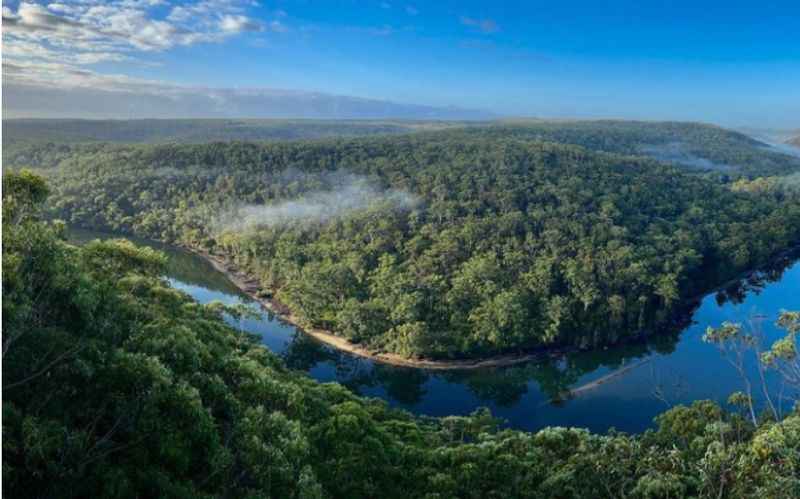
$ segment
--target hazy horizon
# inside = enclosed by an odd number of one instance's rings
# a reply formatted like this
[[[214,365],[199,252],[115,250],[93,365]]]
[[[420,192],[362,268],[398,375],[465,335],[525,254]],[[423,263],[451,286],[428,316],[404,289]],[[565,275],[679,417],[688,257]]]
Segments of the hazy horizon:
[[[443,2],[433,5],[411,2],[348,2],[344,4],[240,0],[202,0],[194,2],[158,0],[64,1],[44,2],[6,2],[3,7],[3,113],[6,118],[174,119],[182,118],[415,119],[493,119],[498,118],[671,120],[708,122],[730,127],[800,128],[800,52],[794,20],[800,16],[800,4],[784,0],[760,5],[735,5],[717,0],[699,6],[687,1],[642,5],[632,0],[617,0],[612,6],[575,1],[549,5]]]

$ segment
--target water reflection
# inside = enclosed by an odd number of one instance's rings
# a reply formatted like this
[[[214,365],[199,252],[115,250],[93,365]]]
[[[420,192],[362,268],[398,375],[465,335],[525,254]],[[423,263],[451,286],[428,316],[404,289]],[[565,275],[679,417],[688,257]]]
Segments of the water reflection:
[[[307,372],[321,364],[333,365],[336,380],[360,394],[367,388],[382,387],[388,396],[401,405],[413,406],[421,402],[426,393],[425,385],[433,376],[451,383],[466,386],[478,399],[503,407],[512,407],[529,392],[532,381],[545,399],[558,403],[568,398],[570,389],[587,374],[600,370],[615,371],[656,353],[667,355],[673,351],[679,339],[679,330],[655,336],[647,340],[591,352],[580,352],[555,356],[543,356],[539,361],[523,364],[474,370],[431,371],[378,364],[330,348],[303,333],[295,333],[290,343],[281,355],[289,368]]]
[[[768,284],[781,281],[787,269],[793,265],[800,257],[800,250],[795,250],[774,261],[770,266],[753,273],[743,278],[730,283],[718,291],[714,297],[718,306],[722,306],[729,302],[738,305],[744,303],[748,296],[753,294],[758,295]]]
[[[174,280],[192,286],[243,298],[247,298],[225,275],[219,272],[207,261],[187,251],[159,242],[127,235],[123,236],[102,232],[77,228],[70,228],[68,237],[71,242],[78,244],[83,244],[95,239],[104,239],[124,237],[139,245],[151,247],[160,250],[168,256],[167,269],[167,276]]]
[[[702,398],[725,400],[730,393],[739,389],[740,380],[714,348],[699,340],[707,325],[717,325],[726,320],[743,321],[757,312],[768,317],[765,329],[768,338],[778,334],[771,324],[781,308],[800,308],[800,264],[792,266],[798,255],[788,255],[769,268],[734,283],[698,302],[690,315],[673,328],[641,341],[596,351],[544,357],[539,361],[507,367],[459,371],[434,371],[388,366],[333,350],[265,312],[204,260],[188,252],[151,242],[133,239],[138,243],[150,245],[166,252],[170,258],[168,274],[174,286],[189,293],[201,302],[221,300],[227,303],[248,303],[260,311],[257,320],[245,319],[236,325],[262,338],[265,345],[280,355],[289,368],[304,372],[321,381],[337,381],[357,393],[385,399],[389,404],[427,415],[467,414],[482,406],[487,406],[511,426],[533,430],[548,425],[575,425],[601,432],[613,427],[626,431],[640,431],[651,425],[652,418],[669,406]],[[109,235],[76,230],[72,238],[83,241]],[[601,384],[583,392],[580,387],[608,379]],[[624,375],[612,376],[619,369],[625,369]]]

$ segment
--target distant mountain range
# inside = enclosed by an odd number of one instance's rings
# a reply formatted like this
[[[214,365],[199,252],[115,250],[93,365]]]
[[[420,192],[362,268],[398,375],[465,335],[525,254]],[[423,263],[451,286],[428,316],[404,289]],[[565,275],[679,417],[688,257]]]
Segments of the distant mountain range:
[[[11,84],[3,84],[3,115],[8,118],[90,118],[94,119],[193,118],[277,118],[326,119],[415,119],[438,120],[481,120],[495,117],[491,112],[453,107],[439,107],[313,92],[267,89],[198,88],[173,86],[142,89],[136,86],[129,91],[113,91],[101,88],[82,87],[65,89],[56,87]]]
[[[798,135],[787,141],[788,144],[798,147],[800,147],[800,132]]]
[[[170,119],[101,120],[81,119],[24,119],[3,119],[3,144],[6,148],[15,144],[39,142],[69,143],[92,142],[141,143],[200,143],[218,141],[257,141],[317,139],[396,134],[424,130],[435,130],[487,123],[476,121],[375,120],[323,120],[251,119]]]

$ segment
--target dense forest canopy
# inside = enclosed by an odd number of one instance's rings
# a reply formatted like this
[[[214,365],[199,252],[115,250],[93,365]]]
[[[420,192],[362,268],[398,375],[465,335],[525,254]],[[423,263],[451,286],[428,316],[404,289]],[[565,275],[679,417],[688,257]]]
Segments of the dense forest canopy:
[[[587,348],[635,337],[667,325],[690,299],[800,243],[800,204],[795,193],[774,175],[798,170],[793,158],[771,153],[743,135],[704,125],[569,122],[562,124],[510,124],[386,137],[274,143],[218,143],[191,145],[49,145],[13,159],[12,166],[26,158],[50,177],[55,192],[49,203],[49,213],[72,224],[140,235],[224,255],[259,280],[261,287],[308,325],[329,329],[351,341],[409,357],[456,358],[566,345]],[[641,145],[673,144],[678,138],[714,160],[725,161],[757,176],[720,177],[630,154]],[[591,151],[585,147],[617,151],[626,155]],[[586,147],[541,141],[580,142]]]
[[[468,137],[533,139],[581,146],[595,150],[632,155],[643,155],[702,172],[713,172],[719,176],[750,176],[779,175],[800,171],[800,158],[788,156],[744,134],[709,125],[675,122],[507,120],[484,122],[386,120],[382,121],[354,120],[154,120],[43,120],[14,119],[4,121],[3,158],[6,163],[33,166],[51,166],[60,160],[59,152],[68,152],[63,144],[98,143],[200,143],[218,141],[256,141],[295,140],[368,136],[439,130],[451,137],[460,132]]]
[[[648,156],[669,163],[686,166],[699,171],[713,171],[722,176],[751,176],[782,175],[800,171],[800,158],[784,154],[777,150],[770,150],[769,146],[742,133],[711,125],[697,123],[665,122],[616,121],[602,121],[534,122],[501,122],[492,127],[463,129],[463,134],[470,135],[534,139],[580,145],[590,149],[623,154]]]
[[[80,248],[63,242],[64,224],[41,222],[40,209],[49,189],[40,177],[25,172],[3,176],[3,493],[10,497],[135,497],[424,498],[685,497],[718,498],[762,497],[775,499],[800,496],[800,416],[795,411],[779,421],[764,418],[753,423],[745,414],[728,413],[710,401],[671,409],[656,419],[657,427],[637,437],[621,434],[597,435],[574,428],[549,428],[534,434],[498,429],[498,422],[483,410],[470,417],[416,418],[376,400],[358,398],[338,384],[321,384],[290,370],[252,338],[226,325],[223,315],[241,313],[216,303],[202,306],[161,278],[165,256],[123,240],[91,242]],[[789,334],[770,351],[770,366],[790,359],[800,326],[800,313],[786,313],[779,319]],[[710,332],[718,340],[737,333],[733,326]]]

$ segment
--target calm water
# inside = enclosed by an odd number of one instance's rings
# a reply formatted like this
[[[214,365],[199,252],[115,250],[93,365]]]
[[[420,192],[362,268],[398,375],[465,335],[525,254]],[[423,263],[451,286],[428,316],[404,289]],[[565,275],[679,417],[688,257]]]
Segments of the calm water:
[[[613,427],[626,432],[639,432],[651,426],[653,417],[673,405],[700,399],[726,400],[729,394],[742,388],[742,382],[733,368],[714,346],[704,343],[701,338],[707,326],[718,326],[725,320],[760,326],[767,340],[772,340],[781,333],[772,325],[781,309],[800,310],[800,262],[788,259],[746,281],[739,282],[722,292],[706,296],[694,313],[691,324],[680,331],[663,334],[649,341],[595,352],[578,353],[512,367],[458,372],[443,372],[391,367],[335,351],[304,335],[265,312],[204,260],[188,252],[151,242],[136,240],[167,252],[170,258],[168,277],[173,286],[188,293],[200,302],[219,300],[228,304],[245,303],[258,311],[259,320],[244,320],[235,324],[260,336],[266,346],[283,357],[288,365],[320,381],[336,381],[363,395],[382,398],[390,404],[418,414],[439,416],[468,414],[480,407],[489,407],[495,416],[505,419],[510,427],[533,430],[548,426],[577,426],[601,433]],[[646,362],[579,396],[553,403],[562,393],[613,372],[623,366],[636,364]],[[72,237],[77,241],[110,237],[106,234],[75,229]],[[770,379],[774,387],[778,380]]]

